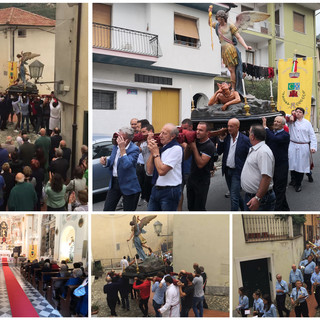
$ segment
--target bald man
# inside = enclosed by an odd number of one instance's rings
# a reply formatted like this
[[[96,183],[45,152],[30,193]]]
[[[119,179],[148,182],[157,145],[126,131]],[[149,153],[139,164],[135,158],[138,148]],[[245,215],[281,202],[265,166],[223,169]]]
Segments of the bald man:
[[[37,201],[37,195],[34,188],[32,184],[24,181],[25,177],[23,173],[17,173],[15,179],[17,183],[12,189],[8,201],[8,211],[34,211],[36,207]]]
[[[228,121],[228,134],[225,134],[219,137],[218,149],[217,150],[220,156],[223,152],[222,165],[222,173],[225,177],[228,188],[230,192],[231,207],[231,211],[244,210],[244,203],[242,198],[240,195],[241,183],[240,179],[243,166],[247,157],[249,149],[251,146],[249,138],[240,132],[239,131],[240,126],[240,122],[237,118],[233,118]]]
[[[284,130],[284,126],[286,122],[285,118],[281,116],[277,116],[274,120],[273,125],[273,130],[271,130],[267,127],[266,118],[263,118],[263,125],[266,130],[266,143],[271,149],[275,159],[275,166],[273,178],[273,189],[275,193],[276,198],[275,211],[290,211],[290,209],[286,199],[286,189],[288,177],[289,164],[288,159],[288,152],[290,140],[290,135]]]
[[[147,174],[153,174],[153,186],[148,206],[148,211],[176,211],[181,197],[182,171],[183,149],[177,141],[177,139],[179,132],[176,126],[170,123],[166,123],[163,127],[160,134],[160,141],[163,146],[160,150],[154,139],[148,137],[148,147],[150,151],[150,155],[147,164]]]

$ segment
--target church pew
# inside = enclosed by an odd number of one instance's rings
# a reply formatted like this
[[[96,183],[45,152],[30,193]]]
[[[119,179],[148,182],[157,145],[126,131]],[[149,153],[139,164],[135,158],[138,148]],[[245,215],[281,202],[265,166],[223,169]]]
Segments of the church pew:
[[[80,286],[81,285],[69,285],[68,288],[66,298],[63,298],[60,294],[60,310],[59,310],[62,317],[71,317],[70,306],[70,304],[73,292],[76,288]]]
[[[59,275],[60,272],[58,271],[54,271],[56,272],[42,272],[41,274],[41,278],[40,278],[38,291],[39,291],[41,295],[45,296],[45,291],[43,287],[45,283],[44,280],[44,276],[48,275],[49,276],[55,276]],[[50,283],[50,281],[48,284],[49,287]]]
[[[67,277],[52,277],[51,280],[50,285],[47,289],[46,294],[46,298],[49,303],[55,308],[56,308],[59,303],[59,298],[57,299],[53,299],[53,294],[55,283],[62,280],[66,282],[71,278],[73,277],[71,276]]]
[[[33,283],[32,284],[32,286],[38,290],[38,284],[37,277],[35,276],[37,272],[41,271],[43,269],[39,268],[34,268],[34,272],[32,276],[32,280],[30,277],[29,282]],[[30,272],[31,274],[31,269]]]

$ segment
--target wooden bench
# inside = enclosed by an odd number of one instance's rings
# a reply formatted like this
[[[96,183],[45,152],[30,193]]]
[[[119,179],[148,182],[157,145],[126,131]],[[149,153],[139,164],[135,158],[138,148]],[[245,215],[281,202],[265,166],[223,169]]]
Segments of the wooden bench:
[[[65,298],[63,298],[60,294],[60,310],[59,310],[62,317],[71,317],[70,306],[70,304],[73,292],[76,288],[80,286],[80,284],[78,285],[69,285],[67,290],[67,294]]]
[[[57,276],[61,273],[58,271],[54,271],[56,272],[42,272],[41,274],[41,278],[39,282],[39,286],[38,291],[39,291],[41,295],[45,296],[45,291],[43,287],[46,282],[44,280],[44,276],[50,276],[50,278],[53,276]],[[50,284],[50,280],[49,280],[47,284],[47,289]]]
[[[51,278],[50,287],[47,289],[46,294],[46,298],[49,303],[55,308],[61,307],[60,306],[60,301],[59,296],[57,300],[53,298],[53,293],[55,285],[56,282],[61,281],[65,281],[65,284],[71,278],[71,276],[69,277],[53,277]]]
[[[39,271],[40,273],[42,269],[40,268],[34,268],[34,273],[33,271],[32,279],[29,280],[30,283],[31,281],[32,286],[38,290],[38,283],[36,275]]]

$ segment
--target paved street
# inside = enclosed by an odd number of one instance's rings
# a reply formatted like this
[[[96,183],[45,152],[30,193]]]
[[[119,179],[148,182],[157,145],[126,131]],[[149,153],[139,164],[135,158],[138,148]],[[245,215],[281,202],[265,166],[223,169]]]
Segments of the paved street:
[[[288,186],[287,191],[287,200],[290,207],[291,211],[319,211],[320,206],[318,200],[320,185],[320,147],[319,143],[320,139],[320,134],[317,134],[318,144],[318,151],[313,158],[315,166],[313,172],[314,183],[309,183],[305,174],[302,186],[302,192],[296,193],[293,187]],[[230,211],[230,199],[225,198],[225,193],[227,192],[227,188],[224,177],[222,177],[221,168],[221,161],[216,164],[218,169],[215,174],[215,175],[211,180],[207,203],[207,211]],[[93,211],[102,211],[104,203],[105,195],[100,195],[100,202],[93,203]],[[147,211],[147,205],[137,207],[137,211]],[[185,198],[183,210],[187,211],[186,196],[186,191],[184,192]]]
[[[209,308],[204,310],[204,317],[228,317],[229,313],[229,298],[225,296],[218,296],[206,295],[206,300]],[[103,287],[106,283],[105,280],[105,276],[101,276],[103,277],[94,281],[92,285],[92,300],[91,305],[99,305],[99,313],[95,316],[100,317],[106,317],[110,316],[110,310],[107,305],[106,296],[103,292]],[[141,311],[139,308],[137,299],[130,299],[129,295],[130,311],[123,310],[120,305],[117,304],[116,311],[119,317],[142,317]],[[152,306],[152,296],[152,292],[149,301],[149,316],[155,316],[154,310]],[[191,309],[189,316],[194,317],[193,311]]]

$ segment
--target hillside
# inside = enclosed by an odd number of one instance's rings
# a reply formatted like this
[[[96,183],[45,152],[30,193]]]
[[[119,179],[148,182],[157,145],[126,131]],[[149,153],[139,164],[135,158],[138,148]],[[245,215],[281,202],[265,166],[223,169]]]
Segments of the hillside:
[[[51,19],[55,19],[56,9],[56,4],[52,3],[0,3],[0,9],[2,9],[10,7],[15,7],[21,9],[40,15]]]

